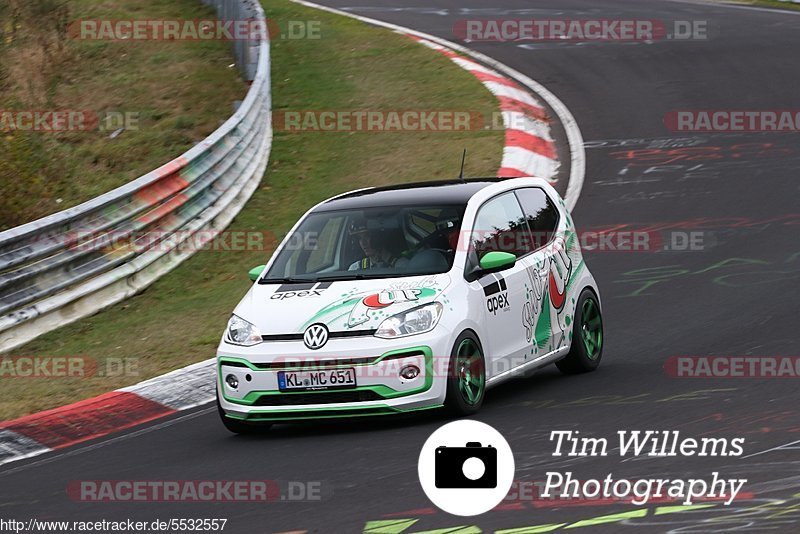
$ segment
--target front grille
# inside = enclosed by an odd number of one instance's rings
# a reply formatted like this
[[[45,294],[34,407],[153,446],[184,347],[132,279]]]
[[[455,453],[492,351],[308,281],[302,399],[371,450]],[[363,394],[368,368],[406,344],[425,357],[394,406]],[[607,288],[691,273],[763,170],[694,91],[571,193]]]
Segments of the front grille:
[[[294,333],[292,334],[274,334],[262,335],[262,341],[286,341],[303,340],[304,334],[302,333]]]
[[[336,331],[329,332],[329,339],[338,338],[344,338],[357,337],[372,336],[378,331],[375,329],[366,329],[368,330]],[[262,341],[302,341],[304,338],[304,333],[292,333],[288,334],[270,334],[262,335]]]
[[[252,406],[292,406],[314,404],[324,404],[337,403],[360,402],[380,400],[383,398],[372,390],[365,390],[361,391],[333,391],[325,392],[293,393],[262,395]]]
[[[364,365],[372,362],[377,358],[373,357],[325,359],[291,361],[280,361],[264,363],[251,363],[252,366],[262,370],[275,369],[297,371],[301,371],[340,366]]]

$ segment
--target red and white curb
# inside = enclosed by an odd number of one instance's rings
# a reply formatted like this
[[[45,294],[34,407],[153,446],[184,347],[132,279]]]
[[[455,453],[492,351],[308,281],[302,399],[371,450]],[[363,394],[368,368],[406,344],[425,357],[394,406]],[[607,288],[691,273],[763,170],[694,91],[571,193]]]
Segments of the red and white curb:
[[[145,381],[138,384],[65,406],[0,423],[0,465],[64,448],[126,429],[213,401],[215,384],[215,359],[212,358]]]
[[[516,91],[514,86],[499,88],[495,81],[486,81],[492,84],[488,86],[490,90],[495,89],[502,109],[512,105],[535,103],[533,108],[524,107],[520,110],[528,117],[538,118],[540,123],[546,125],[545,117],[538,117],[535,111],[537,99],[545,102],[565,131],[570,161],[568,182],[565,187],[561,187],[567,208],[572,211],[576,205],[581,192],[585,176],[586,162],[584,143],[580,129],[572,113],[558,97],[541,84],[524,74],[489,56],[448,40],[409,28],[303,0],[290,0],[297,4],[361,21],[371,25],[386,28],[405,35],[433,43],[453,53],[461,54],[462,58],[453,58],[458,64],[458,60],[471,61],[466,65],[475,71],[482,69],[493,73],[492,69],[523,88],[522,92]],[[510,169],[524,170],[535,169],[531,174],[544,178],[549,178],[544,174],[535,172],[536,164],[526,161],[531,153],[541,155],[539,147],[531,145],[528,139],[507,133],[503,159],[501,169],[506,166]],[[516,120],[504,120],[504,125],[513,130],[520,130],[526,133],[537,131],[537,127],[519,127]],[[548,140],[546,135],[536,135],[539,139]]]
[[[212,402],[215,397],[215,359],[212,358],[145,381],[138,384],[65,406],[0,423],[0,465],[50,452],[104,436]],[[300,0],[291,0],[296,3],[361,20],[371,24],[388,28],[413,38],[422,44],[440,52],[476,76],[498,99],[506,130],[503,157],[497,176],[509,177],[532,176],[544,178],[555,184],[559,164],[547,117],[541,104],[532,94],[540,96],[556,114],[567,134],[571,160],[569,183],[566,188],[565,201],[570,210],[574,207],[581,190],[585,168],[585,156],[582,137],[574,119],[565,106],[545,88],[524,75],[489,57],[433,36],[402,27]],[[477,62],[465,56],[471,56],[482,61]]]
[[[498,177],[535,177],[544,178],[554,185],[558,180],[557,176],[559,165],[556,148],[550,133],[550,128],[544,108],[530,93],[512,79],[461,55],[449,48],[426,39],[400,31],[420,43],[439,52],[449,58],[459,66],[473,74],[498,99],[505,130],[505,143],[501,165],[497,172]]]

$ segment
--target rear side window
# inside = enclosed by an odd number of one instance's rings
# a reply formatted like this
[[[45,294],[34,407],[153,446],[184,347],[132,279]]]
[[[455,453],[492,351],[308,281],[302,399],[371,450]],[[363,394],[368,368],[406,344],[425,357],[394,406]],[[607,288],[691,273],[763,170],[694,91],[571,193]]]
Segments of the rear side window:
[[[554,237],[558,226],[559,218],[559,214],[558,210],[550,198],[542,189],[534,187],[516,189],[516,194],[519,199],[531,232],[535,249],[541,248],[548,244]]]

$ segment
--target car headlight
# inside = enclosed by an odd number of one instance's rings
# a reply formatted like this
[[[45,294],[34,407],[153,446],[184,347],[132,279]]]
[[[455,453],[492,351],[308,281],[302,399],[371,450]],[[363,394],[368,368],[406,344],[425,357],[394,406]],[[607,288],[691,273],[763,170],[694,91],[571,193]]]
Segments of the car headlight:
[[[263,342],[262,337],[256,326],[241,318],[233,314],[228,322],[226,330],[226,340],[233,344],[245,346],[250,346]]]
[[[386,319],[380,324],[375,334],[376,337],[383,338],[397,338],[427,332],[433,329],[436,325],[442,314],[443,308],[442,304],[438,302],[428,304],[418,307],[393,316]]]

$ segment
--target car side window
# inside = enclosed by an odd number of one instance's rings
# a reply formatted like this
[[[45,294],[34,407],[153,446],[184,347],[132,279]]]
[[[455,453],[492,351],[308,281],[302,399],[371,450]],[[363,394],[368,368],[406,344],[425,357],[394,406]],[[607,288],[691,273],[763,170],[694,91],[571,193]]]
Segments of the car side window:
[[[275,273],[272,277],[292,276],[296,273],[310,273],[323,272],[336,266],[337,256],[341,232],[345,222],[344,216],[326,218],[322,220],[313,220],[305,226],[303,230],[291,235],[281,252],[273,268]]]
[[[336,259],[337,247],[339,243],[339,238],[345,221],[343,217],[336,217],[328,220],[317,236],[312,236],[313,242],[306,243],[310,248],[305,271],[313,273],[334,266]]]
[[[547,245],[553,238],[557,229],[559,220],[559,214],[558,210],[548,195],[540,187],[529,187],[515,190],[521,204],[530,229],[535,250]]]
[[[529,232],[523,212],[516,197],[512,192],[508,192],[491,199],[481,206],[476,217],[471,236],[471,242],[469,256],[469,262],[475,267],[485,253],[492,251],[499,251],[512,253],[518,257],[525,255],[532,250]]]

